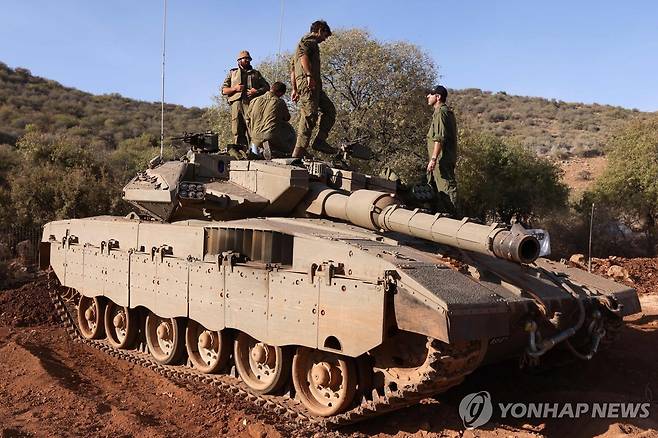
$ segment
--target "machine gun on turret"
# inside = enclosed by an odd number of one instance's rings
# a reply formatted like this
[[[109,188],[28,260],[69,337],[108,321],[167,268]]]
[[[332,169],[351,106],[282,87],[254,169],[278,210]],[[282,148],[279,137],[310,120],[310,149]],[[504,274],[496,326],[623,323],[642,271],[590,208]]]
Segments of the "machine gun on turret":
[[[189,133],[185,132],[182,136],[169,138],[173,141],[182,141],[190,145],[193,152],[206,152],[210,153],[219,151],[218,140],[218,134],[210,131],[199,133]]]

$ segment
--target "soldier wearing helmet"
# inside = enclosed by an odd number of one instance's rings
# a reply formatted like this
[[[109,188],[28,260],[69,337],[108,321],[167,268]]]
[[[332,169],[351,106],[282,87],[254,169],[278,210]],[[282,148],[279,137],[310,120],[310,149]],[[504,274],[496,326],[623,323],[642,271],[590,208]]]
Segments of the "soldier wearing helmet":
[[[247,118],[247,111],[249,104],[252,99],[265,93],[270,89],[269,84],[258,70],[253,69],[251,65],[252,58],[247,50],[243,50],[238,55],[237,59],[238,67],[231,69],[228,74],[222,86],[222,94],[226,97],[231,109],[231,128],[235,144],[247,146],[249,141]]]

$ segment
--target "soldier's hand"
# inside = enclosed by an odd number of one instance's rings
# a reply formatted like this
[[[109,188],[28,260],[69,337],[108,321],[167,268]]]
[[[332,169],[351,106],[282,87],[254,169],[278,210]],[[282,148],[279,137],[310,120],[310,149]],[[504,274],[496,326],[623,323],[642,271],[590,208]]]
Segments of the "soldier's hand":
[[[244,85],[240,84],[233,86],[234,93],[235,92],[242,92],[244,88]]]
[[[247,92],[248,97],[252,97],[258,93],[258,90],[254,88],[250,88]]]
[[[427,172],[430,173],[435,169],[436,164],[436,160],[429,160],[428,164],[427,165]]]
[[[299,95],[298,91],[295,88],[291,93],[291,99],[293,102],[297,102],[298,101],[300,96]]]
[[[307,80],[308,88],[311,90],[315,90],[316,86],[316,82],[313,77],[307,76]]]

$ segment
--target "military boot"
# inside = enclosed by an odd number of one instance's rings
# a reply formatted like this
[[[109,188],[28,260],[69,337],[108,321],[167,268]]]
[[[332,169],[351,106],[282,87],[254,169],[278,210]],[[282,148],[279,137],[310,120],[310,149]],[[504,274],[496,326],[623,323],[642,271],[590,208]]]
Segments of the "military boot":
[[[312,145],[312,149],[321,152],[329,154],[335,154],[339,151],[338,150],[330,145],[323,139],[319,139],[316,137]]]

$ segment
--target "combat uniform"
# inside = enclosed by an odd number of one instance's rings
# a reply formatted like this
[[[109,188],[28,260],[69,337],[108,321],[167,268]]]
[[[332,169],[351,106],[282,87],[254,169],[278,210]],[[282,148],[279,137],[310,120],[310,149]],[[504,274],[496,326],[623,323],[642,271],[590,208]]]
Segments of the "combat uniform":
[[[321,63],[319,45],[314,35],[310,33],[301,38],[292,61],[295,77],[296,88],[299,94],[299,109],[300,115],[297,133],[296,148],[306,148],[309,144],[311,135],[319,116],[318,111],[322,113],[318,130],[314,144],[325,142],[335,122],[336,116],[336,110],[334,105],[322,88],[320,69]],[[311,68],[310,75],[314,79],[316,86],[314,90],[310,90],[308,86],[306,76],[299,59],[303,55],[307,55],[309,59]]]
[[[293,128],[288,122],[291,117],[286,103],[273,92],[269,91],[263,95],[252,100],[249,106],[248,114],[249,120],[249,130],[253,144],[260,147],[266,140],[274,157],[290,156],[295,139],[295,133]]]
[[[455,169],[457,157],[457,128],[455,116],[453,110],[443,102],[439,107],[434,110],[431,124],[427,134],[427,140],[428,156],[431,160],[434,148],[434,142],[441,142],[441,153],[433,172],[433,178],[435,182],[438,193],[438,208],[445,212],[454,213],[457,201],[457,184],[455,176]]]
[[[248,145],[249,141],[247,127],[247,112],[250,102],[254,98],[263,94],[269,90],[269,84],[258,70],[252,69],[233,68],[229,72],[221,88],[228,87],[232,87],[238,85],[244,85],[243,91],[234,93],[233,95],[227,96],[227,100],[231,108],[231,128],[235,144]],[[247,91],[252,88],[258,89],[256,96],[248,97]]]

